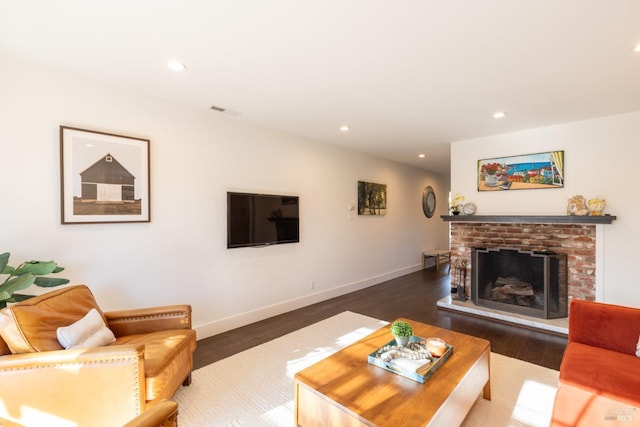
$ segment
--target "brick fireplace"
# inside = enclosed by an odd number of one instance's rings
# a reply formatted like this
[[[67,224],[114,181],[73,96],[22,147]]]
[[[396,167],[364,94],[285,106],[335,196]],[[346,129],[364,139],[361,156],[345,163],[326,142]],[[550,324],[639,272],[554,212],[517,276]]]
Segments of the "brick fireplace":
[[[517,216],[489,216],[485,217],[473,216],[442,216],[443,220],[451,222],[451,260],[462,258],[467,259],[467,272],[465,282],[466,293],[470,294],[471,284],[471,257],[473,248],[507,248],[525,251],[553,252],[567,255],[568,295],[569,299],[596,300],[596,225],[610,223],[616,216],[598,217],[545,216],[541,217]]]

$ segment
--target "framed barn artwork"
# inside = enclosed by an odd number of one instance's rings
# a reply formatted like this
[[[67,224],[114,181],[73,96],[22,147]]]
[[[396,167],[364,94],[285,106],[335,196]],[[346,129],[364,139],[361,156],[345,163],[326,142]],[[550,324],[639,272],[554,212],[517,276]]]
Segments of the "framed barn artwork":
[[[150,177],[149,140],[97,131],[61,126],[60,130],[61,196],[61,224],[150,222]]]

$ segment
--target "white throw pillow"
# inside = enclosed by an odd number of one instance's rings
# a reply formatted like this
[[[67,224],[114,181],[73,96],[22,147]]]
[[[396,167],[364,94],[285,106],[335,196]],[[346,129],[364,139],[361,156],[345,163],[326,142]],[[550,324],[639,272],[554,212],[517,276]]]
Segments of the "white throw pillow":
[[[112,343],[116,340],[113,332],[107,327],[97,310],[93,308],[81,319],[70,325],[63,327],[57,328],[57,337],[59,342],[65,349],[74,348],[82,348],[104,346]]]
[[[636,353],[635,353],[638,358],[640,358],[640,335],[639,338],[636,349]]]

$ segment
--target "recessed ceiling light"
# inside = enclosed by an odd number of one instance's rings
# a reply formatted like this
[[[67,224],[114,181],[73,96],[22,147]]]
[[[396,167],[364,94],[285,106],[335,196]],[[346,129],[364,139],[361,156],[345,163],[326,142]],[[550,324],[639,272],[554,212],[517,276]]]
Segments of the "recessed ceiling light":
[[[500,111],[493,114],[493,118],[497,119],[504,118],[506,116],[506,112]]]
[[[186,69],[186,65],[176,60],[172,60],[167,63],[168,68],[174,71],[183,71]]]
[[[637,44],[634,49],[635,52],[639,52],[640,54],[640,44]]]
[[[424,158],[427,156],[423,153],[422,153],[417,156],[420,158]]]
[[[346,125],[344,125],[340,127],[340,131],[342,132],[346,132],[350,131],[350,127]]]

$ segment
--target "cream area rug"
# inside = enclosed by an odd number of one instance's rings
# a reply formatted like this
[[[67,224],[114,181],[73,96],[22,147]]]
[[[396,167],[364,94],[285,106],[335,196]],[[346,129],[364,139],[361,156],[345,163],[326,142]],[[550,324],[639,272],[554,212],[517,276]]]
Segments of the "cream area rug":
[[[194,371],[191,385],[180,389],[173,398],[179,403],[179,422],[182,427],[239,426],[294,427],[294,374],[387,324],[383,321],[351,312],[342,313],[225,359]],[[559,373],[553,370],[492,353],[491,358],[492,401],[486,401],[479,397],[462,425],[466,427],[526,427],[548,426]]]

